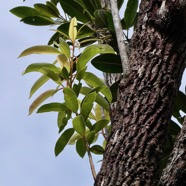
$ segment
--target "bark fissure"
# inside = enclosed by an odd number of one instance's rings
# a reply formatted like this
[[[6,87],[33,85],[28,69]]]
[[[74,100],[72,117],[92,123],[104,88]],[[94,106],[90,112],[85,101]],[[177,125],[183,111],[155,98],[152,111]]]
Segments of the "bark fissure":
[[[148,1],[144,0],[141,5],[139,19],[137,27],[131,42],[131,52],[130,57],[131,73],[127,79],[122,79],[119,88],[119,96],[117,106],[117,112],[114,119],[112,130],[105,153],[101,169],[95,181],[95,186],[111,186],[154,185],[157,180],[159,163],[161,158],[164,142],[166,137],[167,127],[171,117],[173,104],[175,97],[179,87],[185,64],[184,60],[186,56],[186,35],[182,35],[177,27],[171,28],[171,33],[169,30],[171,24],[168,16],[168,20],[159,16],[158,12],[163,1]],[[167,10],[164,16],[173,11],[170,6],[175,6],[174,2],[165,4]]]

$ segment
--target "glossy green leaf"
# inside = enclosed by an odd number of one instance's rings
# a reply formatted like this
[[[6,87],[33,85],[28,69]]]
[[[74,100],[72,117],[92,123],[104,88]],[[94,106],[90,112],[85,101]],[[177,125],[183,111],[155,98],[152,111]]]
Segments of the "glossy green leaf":
[[[86,143],[84,139],[83,138],[79,138],[76,143],[76,150],[80,157],[83,158],[86,153]]]
[[[69,145],[74,145],[76,141],[80,138],[82,138],[82,135],[78,134],[80,133],[75,133],[71,138],[69,142]]]
[[[110,90],[105,84],[102,80],[92,73],[88,72],[85,72],[84,77],[83,75],[83,79],[87,84],[92,86],[95,87],[105,86],[106,87],[101,89],[103,90],[99,91],[104,95],[105,95],[105,96],[109,102],[112,102],[112,92],[111,94]]]
[[[43,26],[52,25],[56,23],[51,19],[47,17],[41,16],[28,16],[30,17],[25,17],[21,19],[21,22],[25,22],[23,23],[36,26]]]
[[[73,127],[75,131],[83,136],[85,135],[85,129],[86,123],[82,115],[79,115],[75,117],[72,121]]]
[[[102,155],[104,152],[104,150],[102,146],[98,145],[95,145],[91,147],[90,150],[91,152],[98,155]]]
[[[55,16],[56,14],[58,18],[60,14],[60,13],[58,9],[55,4],[56,3],[54,3],[50,1],[46,1],[46,4],[49,8],[50,6],[51,11],[52,9],[55,14]]]
[[[109,111],[109,103],[108,102],[102,95],[98,94],[97,93],[96,100],[95,101],[107,111]],[[88,87],[82,87],[80,92],[82,93],[80,94],[86,95],[92,91],[94,89],[92,89]]]
[[[45,45],[41,45],[39,46],[35,46],[28,48],[22,52],[19,56],[20,57],[22,57],[33,54],[60,54],[61,52],[56,48],[51,46]]]
[[[34,93],[44,84],[50,79],[50,78],[44,75],[42,75],[33,85],[31,88],[29,98],[31,98]]]
[[[80,79],[81,81],[87,69],[87,66],[84,67],[84,68],[80,70],[77,74],[76,79],[80,81]]]
[[[54,72],[51,70],[47,68],[44,67],[40,69],[40,72],[47,76],[52,80],[58,84],[61,85],[62,83],[61,79],[60,79],[59,75],[58,75]]]
[[[97,133],[103,129],[104,127],[105,129],[105,127],[109,122],[110,121],[106,119],[102,119],[98,121],[93,125],[93,127],[91,129],[91,131],[95,131]]]
[[[63,0],[64,1],[60,1],[61,6],[65,13],[67,13],[67,14],[71,16],[69,17],[76,17],[77,19],[78,20],[84,23],[88,23],[86,22],[91,21],[91,17],[86,13],[86,10],[85,12],[82,6],[81,6],[76,2],[75,1]]]
[[[72,42],[72,43],[76,43],[75,42],[77,35],[77,19],[74,17],[73,17],[70,22],[69,30],[68,35],[70,39]]]
[[[39,107],[44,101],[50,97],[51,97],[58,91],[54,89],[50,89],[52,90],[48,90],[43,93],[35,99],[32,103],[29,108],[29,115],[31,115],[35,109]]]
[[[112,99],[113,97],[112,102],[116,102],[117,101],[118,89],[118,88],[120,81],[121,80],[117,81],[110,86],[110,90],[112,94]]]
[[[55,155],[58,156],[63,150],[69,141],[74,132],[74,129],[72,128],[70,128],[63,132],[62,134],[57,141],[55,147]]]
[[[78,107],[78,102],[77,97],[75,93],[71,88],[66,87],[63,89],[64,95],[64,99],[68,108],[72,111],[72,112],[77,113]]]
[[[91,60],[92,65],[99,70],[100,70],[107,73],[123,73],[121,62],[120,56],[119,55],[111,54],[104,54],[100,55]]]
[[[80,113],[83,117],[86,121],[93,107],[93,104],[96,98],[96,94],[97,96],[96,92],[95,92],[88,94],[83,100],[81,105],[81,109]]]
[[[35,16],[39,14],[38,11],[37,11],[33,8],[25,6],[18,6],[20,7],[16,7],[10,10],[10,12],[18,17],[22,18],[30,16]]]
[[[70,58],[70,48],[66,41],[62,38],[59,38],[59,48],[64,55],[68,58]]]
[[[91,144],[94,140],[96,134],[95,131],[91,131],[86,135],[86,139],[89,144]]]
[[[85,67],[90,60],[91,59],[98,54],[110,53],[114,54],[115,52],[111,46],[104,44],[94,44],[96,45],[92,45],[86,48],[82,53],[79,58],[77,62],[76,69],[77,67],[77,72],[78,72]]]
[[[25,74],[31,72],[40,72],[41,68],[45,67],[49,69],[54,72],[59,73],[60,71],[60,69],[54,65],[49,63],[32,63],[32,64],[28,66],[22,74],[24,75]]]
[[[126,24],[127,28],[129,28],[133,23],[136,17],[138,5],[138,0],[128,0],[126,8],[124,15],[124,20]]]
[[[52,10],[54,9],[52,9],[48,6],[44,4],[39,3],[35,3],[37,4],[34,4],[34,8],[40,13],[38,14],[49,17],[58,17],[58,14],[54,11]]]
[[[50,103],[42,105],[38,110],[37,113],[50,112],[58,112],[67,111],[68,109],[66,105],[62,103],[52,102],[54,103]]]
[[[67,124],[68,119],[67,119],[65,111],[62,111],[58,113],[57,122],[59,128],[59,132],[60,132],[64,129]]]
[[[74,84],[73,86],[73,90],[78,98],[82,85],[82,83],[77,83],[79,84]]]

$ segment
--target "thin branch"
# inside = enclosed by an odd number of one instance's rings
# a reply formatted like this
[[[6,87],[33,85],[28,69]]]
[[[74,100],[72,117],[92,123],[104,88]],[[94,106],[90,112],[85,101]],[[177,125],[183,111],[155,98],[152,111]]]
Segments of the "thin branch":
[[[95,167],[93,161],[92,155],[90,151],[90,148],[88,143],[86,140],[86,147],[88,155],[88,157],[89,161],[92,174],[94,181],[96,178],[96,174]]]
[[[118,44],[119,52],[121,59],[123,71],[123,76],[126,77],[129,75],[130,71],[129,61],[127,53],[127,48],[126,48],[124,35],[121,24],[121,20],[119,14],[118,6],[117,4],[117,0],[110,0],[112,16],[113,17],[113,21],[115,29],[117,41]]]

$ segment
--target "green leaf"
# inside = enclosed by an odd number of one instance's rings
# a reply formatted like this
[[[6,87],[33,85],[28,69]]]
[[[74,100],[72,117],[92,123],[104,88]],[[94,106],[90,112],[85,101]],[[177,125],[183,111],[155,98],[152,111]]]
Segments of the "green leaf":
[[[64,99],[68,108],[72,111],[72,112],[77,113],[78,107],[78,102],[77,97],[75,93],[71,88],[66,87],[63,89],[64,95]]]
[[[53,71],[54,72],[59,73],[60,71],[60,69],[54,65],[49,63],[32,63],[32,64],[28,66],[22,74],[24,75],[25,74],[31,72],[40,72],[41,68],[45,67]]]
[[[40,13],[38,14],[49,17],[56,17],[54,18],[58,17],[58,13],[57,15],[55,11],[54,11],[48,6],[44,4],[39,3],[35,3],[37,4],[34,4],[34,8]]]
[[[83,77],[87,69],[87,66],[84,67],[84,68],[80,70],[77,74],[76,79],[80,81]]]
[[[30,106],[29,109],[29,115],[31,115],[35,109],[47,99],[50,97],[51,97],[59,90],[52,89],[50,90],[48,90],[46,91],[36,98]]]
[[[102,130],[102,129],[106,127],[106,126],[109,122],[110,121],[106,119],[102,119],[102,120],[97,121],[93,126],[91,129],[91,131],[95,131],[97,133]]]
[[[86,121],[93,107],[93,104],[96,98],[96,92],[94,92],[89,94],[83,99],[81,106],[81,110],[80,113]]]
[[[108,102],[102,95],[98,94],[97,93],[96,100],[95,101],[107,111],[109,111],[109,103]],[[82,93],[80,94],[86,95],[92,91],[94,89],[92,89],[88,87],[82,87],[80,92]]]
[[[91,131],[86,135],[86,139],[89,144],[90,145],[94,140],[96,134],[95,131]]]
[[[168,124],[168,129],[170,133],[170,135],[175,136],[177,136],[181,129],[179,125],[172,120],[171,119],[169,126]]]
[[[70,128],[63,132],[62,134],[57,141],[55,147],[55,155],[58,156],[63,150],[69,141],[74,132],[74,129],[72,128]]]
[[[121,59],[119,55],[111,54],[103,54],[101,55],[100,55],[91,60],[92,65],[99,70],[103,71],[101,72],[112,73],[123,73],[121,62]]]
[[[103,86],[106,87],[101,89],[103,90],[99,91],[104,95],[105,95],[105,96],[109,102],[112,102],[112,92],[111,94],[110,90],[105,84],[102,80],[92,73],[88,72],[85,72],[84,77],[83,75],[83,79],[87,84],[92,86],[96,88],[97,87]]]
[[[77,35],[77,19],[74,17],[73,17],[70,22],[69,30],[68,35],[70,39],[72,42],[72,43],[76,43],[75,42]]]
[[[33,54],[58,54],[62,53],[56,48],[51,46],[46,45],[42,45],[40,46],[35,46],[28,48],[22,52],[19,56],[20,57],[22,57]]]
[[[94,44],[96,45],[92,45],[86,48],[85,49],[80,56],[77,62],[76,69],[77,67],[77,72],[78,72],[86,66],[90,59],[91,59],[98,54],[110,53],[114,54],[115,52],[111,46],[104,44]]]
[[[26,24],[37,26],[43,26],[52,25],[56,23],[51,19],[47,17],[41,16],[28,16],[30,17],[25,17],[20,20]]]
[[[44,67],[40,69],[40,72],[47,76],[55,82],[60,85],[62,84],[62,82],[59,76],[60,75],[58,75],[54,72],[51,70],[47,68]]]
[[[51,103],[43,105],[38,109],[37,113],[50,112],[58,112],[67,111],[68,109],[66,105],[62,103],[61,103],[53,102],[55,103]]]
[[[10,12],[18,17],[22,18],[30,16],[35,16],[39,14],[38,11],[37,11],[33,8],[25,6],[18,6],[20,7],[16,7],[10,10]]]
[[[76,141],[80,138],[82,138],[82,135],[78,134],[80,133],[75,133],[71,138],[69,142],[70,145],[74,145]]]
[[[42,75],[33,85],[31,88],[29,98],[33,97],[32,96],[43,84],[47,82],[50,78],[44,75]]]
[[[61,111],[58,113],[57,122],[59,128],[59,132],[60,132],[64,129],[67,124],[68,118],[67,120],[65,111]]]
[[[112,102],[116,102],[117,100],[118,91],[118,87],[120,82],[120,80],[117,81],[110,86],[110,90],[112,94],[112,99],[113,97]]]
[[[90,150],[91,152],[98,155],[102,155],[104,152],[103,146],[102,148],[100,145],[95,145],[91,147]]]
[[[78,83],[80,84],[74,84],[73,86],[73,90],[78,98],[82,85],[82,83]]]
[[[84,139],[83,138],[79,138],[76,143],[76,150],[80,157],[83,158],[86,152],[86,143]]]
[[[126,8],[124,15],[124,20],[126,24],[127,28],[131,28],[130,27],[133,23],[136,17],[138,5],[138,0],[128,0]]]
[[[54,14],[55,12],[56,17],[59,17],[60,13],[57,7],[56,7],[55,3],[48,1],[46,1],[46,5],[53,11]]]
[[[61,71],[61,77],[64,79],[69,79],[69,74],[67,68],[63,67]]]
[[[89,15],[88,15],[86,11],[85,12],[82,6],[81,6],[76,2],[75,1],[63,0],[64,1],[60,1],[61,6],[65,13],[67,13],[67,14],[71,16],[69,17],[76,17],[77,19],[78,20],[84,23],[91,21],[91,19]]]
[[[68,58],[70,58],[70,48],[68,44],[64,39],[60,37],[59,40],[59,48],[64,55]]]
[[[76,116],[72,121],[74,130],[78,133],[82,135],[83,137],[85,134],[85,128],[86,124],[84,119],[82,115],[78,115],[80,116]]]

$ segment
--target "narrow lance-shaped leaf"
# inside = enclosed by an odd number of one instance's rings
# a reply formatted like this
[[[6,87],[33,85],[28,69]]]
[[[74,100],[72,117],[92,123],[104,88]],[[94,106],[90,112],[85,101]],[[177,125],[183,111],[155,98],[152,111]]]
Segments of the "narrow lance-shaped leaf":
[[[60,71],[60,69],[54,65],[49,63],[33,63],[29,65],[22,74],[24,75],[24,74],[32,72],[40,72],[41,68],[45,67],[53,71],[54,72],[59,73]]]
[[[20,57],[22,57],[33,54],[60,54],[61,52],[56,48],[51,46],[45,45],[41,45],[39,46],[35,46],[28,48],[22,52],[19,56]]]
[[[51,103],[43,105],[38,109],[37,113],[52,112],[58,112],[67,111],[68,109],[66,105],[62,103],[61,103],[53,102],[55,103]]]
[[[94,87],[105,86],[105,88],[102,88],[100,92],[104,95],[105,95],[105,96],[109,102],[112,102],[112,94],[110,90],[105,84],[102,80],[92,73],[88,72],[85,72],[84,77],[83,75],[83,80],[89,85],[93,86]]]
[[[20,7],[16,7],[10,10],[10,12],[18,17],[22,18],[30,16],[35,16],[39,14],[38,11],[33,8],[25,6],[18,6]]]
[[[45,68],[41,68],[40,71],[42,73],[47,76],[52,80],[58,84],[61,85],[62,82],[59,76],[59,75],[56,74],[56,73],[49,69],[44,67]]]
[[[35,99],[33,103],[30,105],[29,110],[29,115],[31,115],[35,109],[39,106],[47,99],[55,94],[58,90],[52,89],[50,90],[48,90],[43,93]]]
[[[97,121],[93,126],[91,129],[91,131],[95,131],[97,133],[103,129],[109,122],[110,121],[106,119],[102,119],[102,120]]]
[[[72,124],[73,122],[73,127],[76,131],[77,132],[83,136],[85,135],[85,126],[86,124],[84,118],[83,119],[82,115],[78,115],[80,116],[77,116],[73,119]]]
[[[33,97],[32,96],[43,84],[47,82],[50,78],[44,75],[42,75],[33,85],[31,88],[29,98]]]
[[[127,27],[128,28],[132,25],[135,19],[137,12],[138,4],[138,0],[128,0],[124,16],[124,20]]]
[[[43,16],[28,16],[30,17],[25,17],[21,19],[21,22],[25,22],[23,23],[36,26],[44,26],[56,24],[55,23],[51,18]]]
[[[57,156],[62,152],[72,136],[74,132],[74,129],[72,128],[70,128],[63,132],[62,134],[57,141],[55,147],[55,155]]]
[[[96,103],[97,103],[101,106],[107,111],[109,111],[109,104],[107,100],[101,95],[98,93],[96,97],[96,101],[95,99]],[[86,95],[92,91],[94,89],[92,89],[88,87],[82,87],[80,92],[82,93],[80,94]]]
[[[72,43],[76,43],[75,42],[77,35],[77,21],[75,17],[71,19],[69,29],[69,33],[68,34],[72,42]]]
[[[70,58],[70,48],[66,41],[60,37],[59,40],[59,48],[64,55],[68,58]]]
[[[75,93],[71,88],[66,87],[63,89],[64,95],[64,99],[66,103],[66,105],[72,112],[76,113],[78,109],[78,102],[77,97]]]
[[[114,55],[115,52],[111,46],[104,44],[94,44],[96,45],[92,45],[86,48],[82,53],[79,58],[77,62],[76,69],[77,67],[77,72],[78,72],[86,66],[86,65],[90,60],[91,59],[98,54],[111,53],[113,53]]]
[[[89,94],[83,99],[81,106],[81,110],[80,113],[86,121],[93,107],[93,104],[96,98],[96,92],[94,92]]]

